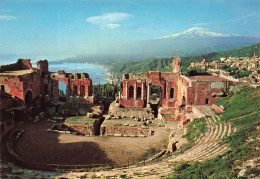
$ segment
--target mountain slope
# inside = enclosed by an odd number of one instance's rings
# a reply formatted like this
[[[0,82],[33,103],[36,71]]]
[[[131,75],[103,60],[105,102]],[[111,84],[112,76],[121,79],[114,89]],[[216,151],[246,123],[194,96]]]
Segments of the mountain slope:
[[[218,33],[214,32],[211,32],[204,28],[196,27],[192,27],[194,28],[191,28],[182,32],[170,35],[168,35],[156,38],[157,39],[164,39],[182,37],[202,37],[200,38],[207,37],[225,37],[238,36],[240,35],[226,34]]]
[[[116,61],[105,63],[105,65],[110,66],[111,66],[112,70],[112,72],[119,76],[120,76],[124,73],[135,73],[153,71],[157,71],[170,72],[172,69],[172,57],[168,58],[155,58],[147,60],[137,62],[125,61]],[[260,56],[260,43],[257,44],[253,45],[246,47],[245,47],[238,49],[228,50],[230,51],[212,52],[207,54],[197,55],[187,56],[181,57],[182,62],[182,66],[186,66],[190,65],[191,62],[200,61],[205,57],[206,61],[211,61],[218,60],[222,57],[230,57],[228,56],[237,57],[247,57],[245,56],[251,57],[255,54]]]
[[[183,32],[178,33],[156,38],[151,40],[144,41],[134,50],[138,53],[142,55],[159,56],[169,56],[178,55],[183,56],[207,53],[214,51],[219,51],[228,50],[245,46],[251,45],[260,42],[260,38],[248,37],[243,36],[239,35],[228,34],[224,34],[213,32],[211,32],[206,29],[202,28],[195,27],[187,30]]]

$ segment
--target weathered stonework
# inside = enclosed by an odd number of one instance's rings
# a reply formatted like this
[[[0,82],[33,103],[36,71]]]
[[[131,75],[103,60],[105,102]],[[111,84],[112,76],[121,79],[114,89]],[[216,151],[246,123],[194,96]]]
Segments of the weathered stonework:
[[[207,76],[193,76],[187,77],[181,74],[181,69],[180,67],[181,63],[179,57],[175,57],[173,60],[173,71],[170,73],[166,73],[151,71],[146,73],[132,74],[123,74],[123,90],[121,96],[119,96],[117,108],[112,106],[109,111],[112,114],[123,113],[120,111],[127,111],[126,116],[129,112],[132,116],[137,116],[140,115],[135,112],[137,107],[143,109],[152,107],[155,114],[158,106],[158,117],[168,121],[172,120],[181,122],[181,126],[185,126],[189,121],[185,116],[185,112],[191,112],[194,105],[211,105],[215,102],[220,99],[223,94],[232,86],[234,82],[227,79],[215,76],[205,75]],[[150,98],[151,94],[151,87],[154,85],[158,85],[160,89],[160,97],[155,100]]]
[[[85,97],[80,99],[82,100],[83,99],[92,103],[94,103],[94,99],[92,95],[92,81],[87,73],[65,73],[65,71],[64,70],[60,70],[56,73],[51,73],[51,76],[52,80],[59,81],[60,81],[66,84],[66,99],[68,100],[72,100],[72,97]],[[56,101],[58,101],[58,95],[60,94],[55,94],[54,99]]]
[[[19,59],[16,63],[8,65],[4,65],[0,67],[0,81],[1,91],[7,93],[20,99],[24,102],[26,106],[33,108],[34,113],[40,112],[42,110],[46,110],[45,108],[53,102],[59,102],[59,91],[58,82],[61,81],[65,83],[67,87],[66,99],[65,103],[76,104],[77,108],[76,110],[68,112],[68,114],[75,114],[88,112],[87,108],[93,104],[94,104],[95,100],[92,94],[92,81],[87,73],[67,73],[63,70],[59,70],[57,73],[53,73],[49,72],[48,67],[48,60],[41,60],[37,62],[37,67],[35,68],[31,66],[30,59]],[[57,107],[60,107],[59,103]],[[81,111],[79,107],[82,107]]]

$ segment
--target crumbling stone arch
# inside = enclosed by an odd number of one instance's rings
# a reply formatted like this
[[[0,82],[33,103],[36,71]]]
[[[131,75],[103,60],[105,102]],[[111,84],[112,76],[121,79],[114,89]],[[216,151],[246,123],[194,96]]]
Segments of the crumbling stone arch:
[[[161,99],[163,95],[162,94],[162,90],[161,86],[157,84],[153,84],[152,86],[151,84],[151,88],[150,99],[154,99],[153,100],[157,98]]]
[[[30,89],[28,90],[27,90],[24,96],[24,101],[26,105],[31,106],[33,105],[33,93],[31,89]]]

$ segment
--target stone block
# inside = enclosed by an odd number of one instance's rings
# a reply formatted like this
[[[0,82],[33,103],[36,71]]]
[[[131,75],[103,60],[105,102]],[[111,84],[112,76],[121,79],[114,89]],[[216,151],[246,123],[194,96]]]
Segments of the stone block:
[[[129,135],[129,137],[136,137],[136,135]]]
[[[115,137],[122,137],[122,134],[114,134]]]
[[[147,136],[143,135],[138,135],[138,137],[142,137],[143,138]]]
[[[95,115],[93,113],[87,113],[87,117],[91,118]]]

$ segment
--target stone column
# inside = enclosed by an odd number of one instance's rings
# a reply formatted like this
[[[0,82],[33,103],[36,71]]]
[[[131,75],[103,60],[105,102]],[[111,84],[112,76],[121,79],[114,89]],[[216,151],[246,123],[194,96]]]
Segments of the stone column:
[[[128,81],[126,81],[126,100],[128,100]]]
[[[136,100],[137,94],[137,82],[135,81],[134,94],[134,100]]]
[[[142,86],[141,99],[142,101],[144,98],[144,83],[142,81]]]
[[[147,104],[151,103],[150,102],[150,98],[149,100],[150,94],[150,83],[148,83],[147,90]]]
[[[121,91],[119,91],[119,95],[118,98],[121,99]]]

